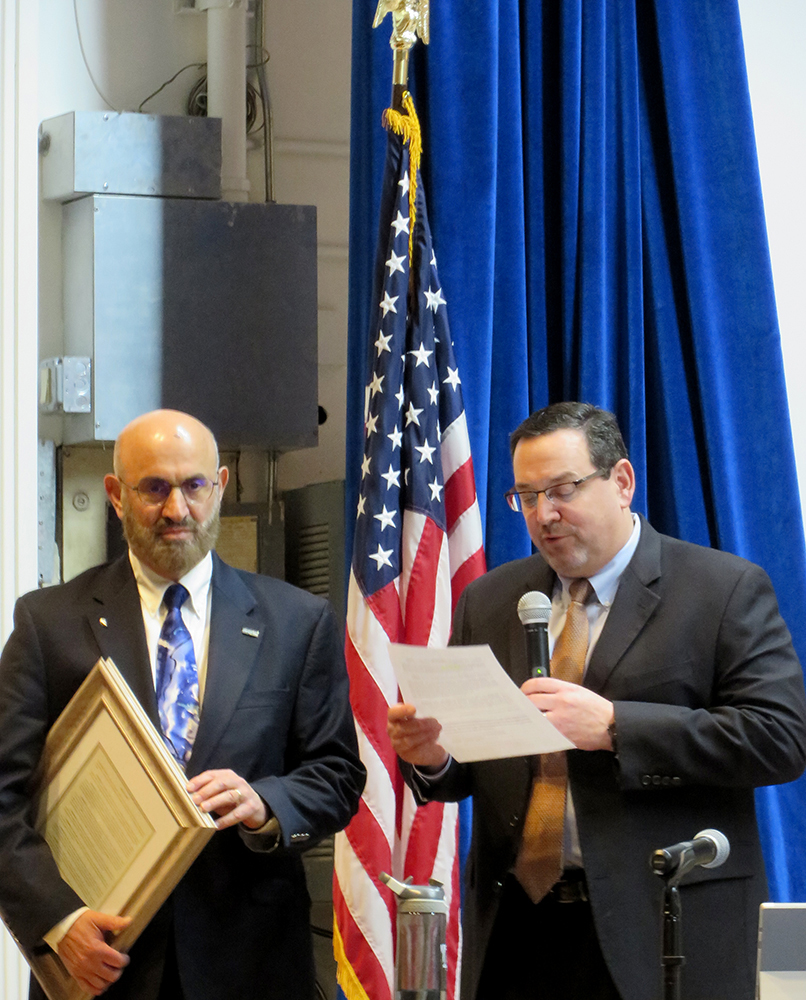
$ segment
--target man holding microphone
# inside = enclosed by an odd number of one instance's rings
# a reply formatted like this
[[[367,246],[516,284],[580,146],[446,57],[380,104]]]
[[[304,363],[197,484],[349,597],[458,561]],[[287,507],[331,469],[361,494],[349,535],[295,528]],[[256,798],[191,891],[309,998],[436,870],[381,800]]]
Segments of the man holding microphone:
[[[451,643],[488,644],[514,681],[576,749],[566,753],[459,765],[440,747],[438,720],[417,718],[412,704],[390,707],[388,731],[406,778],[420,802],[474,797],[473,835],[464,894],[462,993],[466,1000],[660,1000],[660,945],[661,882],[648,867],[650,852],[708,827],[723,830],[731,845],[730,859],[718,869],[695,868],[681,892],[685,918],[683,990],[687,1000],[749,1000],[753,996],[758,909],[767,892],[755,814],[754,787],[797,779],[806,764],[806,705],[802,672],[768,578],[761,568],[735,556],[662,536],[630,509],[636,478],[614,416],[584,403],[559,403],[536,412],[517,428],[511,439],[515,485],[506,498],[521,513],[538,554],[497,568],[467,587],[456,609]],[[550,600],[551,677],[530,677],[517,601],[528,591],[542,591]]]

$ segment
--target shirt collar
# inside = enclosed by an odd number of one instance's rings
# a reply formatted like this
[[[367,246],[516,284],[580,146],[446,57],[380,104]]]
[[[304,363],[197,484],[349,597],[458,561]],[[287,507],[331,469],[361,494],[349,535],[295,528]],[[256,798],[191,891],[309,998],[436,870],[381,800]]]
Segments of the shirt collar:
[[[183,607],[183,612],[186,610],[201,619],[206,612],[208,594],[212,576],[213,566],[212,555],[209,551],[202,560],[193,567],[178,581],[188,590],[189,596]],[[140,561],[133,551],[129,549],[129,558],[143,605],[150,616],[156,618],[161,607],[165,592],[173,581],[167,580],[156,573]]]
[[[621,576],[635,553],[640,537],[641,526],[639,517],[632,512],[633,528],[630,538],[609,563],[604,566],[599,572],[589,578],[599,604],[608,608],[614,599]],[[572,579],[560,577],[563,589],[567,593]]]

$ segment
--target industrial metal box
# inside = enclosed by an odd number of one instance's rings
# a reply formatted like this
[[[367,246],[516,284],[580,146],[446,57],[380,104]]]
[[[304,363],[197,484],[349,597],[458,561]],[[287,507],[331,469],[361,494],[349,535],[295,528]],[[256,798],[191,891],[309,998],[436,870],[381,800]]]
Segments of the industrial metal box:
[[[40,130],[41,171],[43,198],[66,201],[91,193],[216,199],[221,197],[221,119],[212,118],[93,111],[69,113],[43,121]]]
[[[130,419],[153,408],[170,407],[191,412],[212,427],[223,447],[285,450],[316,446],[318,431],[316,208],[305,206],[95,195],[63,206],[65,354],[92,358],[92,412],[65,414],[64,444],[113,440]]]

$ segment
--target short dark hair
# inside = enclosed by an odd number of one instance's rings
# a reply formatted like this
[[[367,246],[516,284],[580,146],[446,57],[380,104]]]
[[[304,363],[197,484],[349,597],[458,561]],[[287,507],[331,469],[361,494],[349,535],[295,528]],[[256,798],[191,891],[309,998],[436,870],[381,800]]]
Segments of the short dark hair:
[[[513,431],[509,439],[512,456],[520,440],[541,436],[562,429],[581,430],[585,435],[591,460],[597,470],[608,471],[620,460],[628,457],[627,450],[615,416],[610,412],[582,402],[558,402],[534,412]]]

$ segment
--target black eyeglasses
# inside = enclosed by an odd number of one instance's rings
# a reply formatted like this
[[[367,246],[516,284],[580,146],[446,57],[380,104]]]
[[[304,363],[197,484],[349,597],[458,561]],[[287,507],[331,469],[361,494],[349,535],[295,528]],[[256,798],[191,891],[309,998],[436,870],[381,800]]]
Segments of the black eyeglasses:
[[[157,477],[146,477],[140,480],[136,486],[132,486],[119,479],[120,483],[128,489],[137,493],[143,503],[150,506],[162,505],[166,503],[174,489],[180,489],[187,503],[191,505],[202,503],[209,499],[215,486],[219,485],[218,480],[211,481],[201,475],[187,479],[178,485]]]
[[[513,488],[505,494],[505,499],[512,510],[519,513],[536,508],[541,492],[551,504],[555,506],[566,504],[572,501],[576,495],[580,486],[588,481],[598,477],[608,477],[610,469],[606,470],[597,470],[577,480],[571,482],[556,484],[544,490],[535,491],[531,490],[518,491]]]

